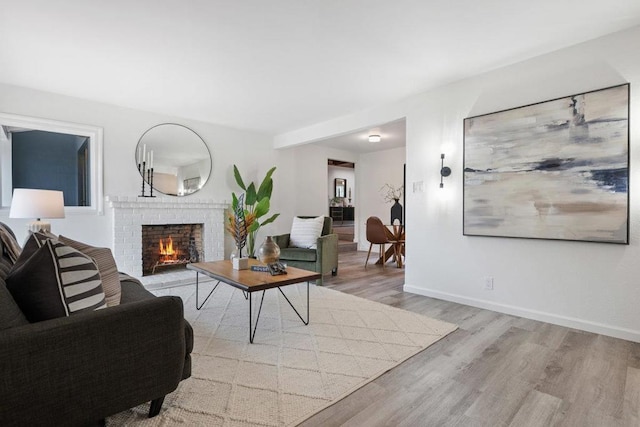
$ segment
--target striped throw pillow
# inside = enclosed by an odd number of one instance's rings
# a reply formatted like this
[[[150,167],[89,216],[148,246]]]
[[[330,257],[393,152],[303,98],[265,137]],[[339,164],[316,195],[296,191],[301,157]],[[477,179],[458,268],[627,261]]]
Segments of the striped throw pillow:
[[[304,218],[294,217],[290,237],[289,247],[316,249],[317,247],[317,240],[321,235],[324,222],[324,216],[320,216],[315,218]]]
[[[41,241],[33,237],[40,247],[25,260],[19,260],[7,276],[6,283],[7,288],[26,317],[31,323],[103,308],[107,307],[98,268],[94,261],[89,257],[76,250],[53,239],[48,239]],[[24,250],[20,257],[28,255]]]
[[[94,247],[84,243],[59,235],[59,241],[66,245],[70,246],[88,256],[92,258],[96,263],[99,269],[101,279],[106,298],[106,302],[108,306],[120,305],[121,295],[121,285],[118,271],[116,263],[111,251],[109,248]]]

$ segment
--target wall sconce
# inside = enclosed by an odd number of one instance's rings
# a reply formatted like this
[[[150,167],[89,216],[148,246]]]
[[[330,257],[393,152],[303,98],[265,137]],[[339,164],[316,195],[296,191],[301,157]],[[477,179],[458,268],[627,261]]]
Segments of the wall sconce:
[[[374,143],[380,142],[381,140],[381,136],[376,134],[370,134],[368,138],[369,142]]]
[[[441,177],[440,184],[440,188],[444,188],[443,179],[444,177],[448,177],[451,173],[451,169],[449,167],[445,166],[444,167],[444,162],[445,154],[441,154],[441,166],[440,173]]]

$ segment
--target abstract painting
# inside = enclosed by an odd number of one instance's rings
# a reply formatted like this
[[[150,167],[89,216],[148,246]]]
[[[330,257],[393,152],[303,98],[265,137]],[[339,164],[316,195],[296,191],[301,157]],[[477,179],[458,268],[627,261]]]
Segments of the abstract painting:
[[[464,166],[463,235],[566,240],[628,244],[629,200],[629,84],[616,86],[507,110],[464,119]]]

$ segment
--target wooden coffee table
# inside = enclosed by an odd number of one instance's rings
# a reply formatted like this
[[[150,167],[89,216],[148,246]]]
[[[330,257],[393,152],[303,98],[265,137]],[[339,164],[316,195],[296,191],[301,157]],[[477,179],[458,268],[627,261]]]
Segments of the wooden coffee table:
[[[188,264],[187,269],[196,271],[196,309],[200,310],[221,282],[242,290],[245,297],[249,302],[249,342],[253,342],[259,319],[266,289],[277,288],[294,311],[306,326],[309,322],[309,282],[321,278],[319,273],[287,266],[287,274],[273,276],[269,273],[249,270],[234,270],[230,260],[221,260],[223,261],[204,262]],[[303,318],[284,293],[280,287],[307,281],[307,320]],[[218,281],[214,287],[203,301],[199,304],[199,274],[203,274]],[[254,325],[253,319],[252,293],[262,291],[262,295]],[[264,265],[256,260],[249,259],[249,265]]]

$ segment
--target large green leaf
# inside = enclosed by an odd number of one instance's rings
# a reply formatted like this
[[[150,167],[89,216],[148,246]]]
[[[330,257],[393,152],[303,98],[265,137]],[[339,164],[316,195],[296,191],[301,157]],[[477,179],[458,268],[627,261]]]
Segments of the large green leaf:
[[[261,226],[259,222],[258,221],[254,221],[251,225],[248,230],[251,233],[256,232],[259,228]]]
[[[232,194],[232,203],[231,207],[234,212],[237,208],[238,204],[238,199],[235,193],[233,191]]]
[[[272,193],[273,187],[273,180],[270,178],[263,180],[262,184],[261,184],[259,189],[257,195],[258,200],[261,200],[266,197],[270,198]]]
[[[257,219],[265,215],[269,211],[270,207],[270,201],[268,197],[265,197],[259,201],[255,208],[254,213]]]
[[[267,179],[271,178],[272,175],[276,169],[275,165],[274,167],[271,168],[267,173],[265,177],[265,179]]]
[[[246,192],[246,198],[245,202],[248,207],[251,207],[256,203],[257,199],[257,195],[254,183],[252,181],[251,184],[247,187]]]
[[[278,213],[276,214],[275,214],[270,217],[262,222],[261,225],[262,226],[266,225],[273,222],[280,214]]]
[[[236,182],[240,188],[241,188],[246,191],[246,188],[244,183],[242,179],[239,171],[236,165],[233,166],[234,170],[234,175]]]
[[[271,177],[277,167],[273,167],[267,172],[265,177],[260,185],[258,193],[259,195],[258,200],[260,200],[264,197],[271,197],[271,194],[273,186],[272,179]]]

